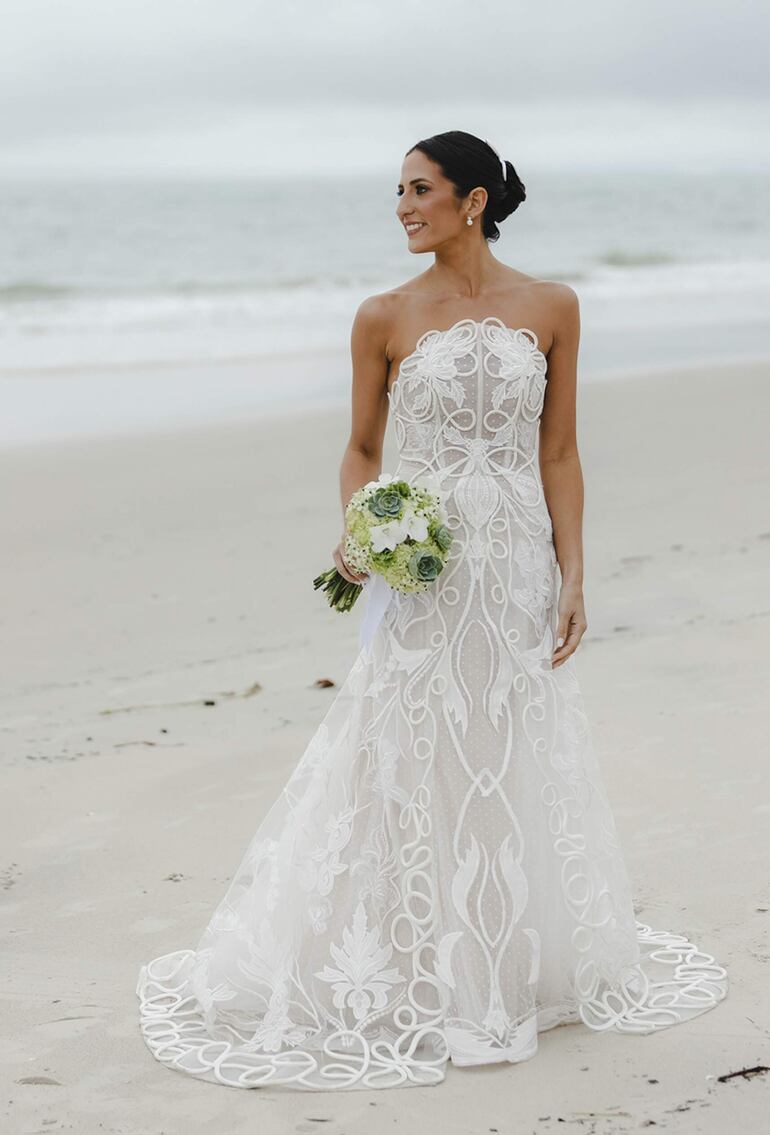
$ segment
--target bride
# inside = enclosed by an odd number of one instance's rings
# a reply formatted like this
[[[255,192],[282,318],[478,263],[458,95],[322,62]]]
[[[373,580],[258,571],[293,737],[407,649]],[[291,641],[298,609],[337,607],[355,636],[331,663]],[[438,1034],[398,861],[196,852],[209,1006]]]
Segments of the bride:
[[[241,1088],[358,1089],[437,1084],[448,1067],[528,1060],[537,1052],[539,1032],[569,1022],[598,1031],[645,1033],[677,1024],[715,1006],[727,994],[727,971],[684,936],[636,921],[629,882],[578,684],[574,655],[587,626],[582,591],[582,476],[576,441],[576,380],[579,328],[578,299],[570,286],[536,279],[501,263],[490,252],[501,222],[526,199],[518,173],[487,142],[459,130],[418,141],[403,158],[396,213],[411,252],[435,255],[429,269],[399,287],[361,302],[352,327],[352,427],[341,470],[342,510],[355,490],[381,475],[382,443],[389,413],[398,447],[397,480],[429,473],[441,484],[453,539],[445,568],[428,591],[406,595],[350,569],[341,539],[333,555],[339,572],[367,592],[366,631],[345,682],[256,832],[196,947],[171,951],[141,966],[137,986],[143,1037],[156,1059],[197,1078]]]

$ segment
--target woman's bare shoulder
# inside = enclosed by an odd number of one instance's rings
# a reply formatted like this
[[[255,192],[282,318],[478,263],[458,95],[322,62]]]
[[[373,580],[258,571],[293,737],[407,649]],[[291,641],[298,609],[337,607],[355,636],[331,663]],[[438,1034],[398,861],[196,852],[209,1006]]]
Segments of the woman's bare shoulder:
[[[359,304],[356,315],[361,313],[365,319],[375,320],[391,317],[412,299],[417,298],[421,290],[420,285],[424,273],[380,293],[373,294],[364,298]]]
[[[360,331],[370,336],[375,336],[385,350],[389,344],[395,331],[400,325],[405,314],[421,296],[420,275],[384,292],[368,295],[359,304],[353,320],[353,335]]]
[[[542,351],[547,355],[560,333],[560,329],[575,322],[578,309],[578,300],[575,291],[565,282],[538,278],[510,268],[499,298],[499,306],[506,315],[508,326],[525,326],[535,331]]]
[[[564,306],[577,305],[579,302],[577,294],[573,288],[566,282],[540,279],[532,277],[532,290],[544,304],[560,308]]]
[[[552,299],[558,302],[568,301],[570,294],[574,299],[578,298],[573,288],[563,281],[544,279],[523,272],[505,264],[506,274],[506,283],[513,294],[523,290],[530,291],[544,302]]]

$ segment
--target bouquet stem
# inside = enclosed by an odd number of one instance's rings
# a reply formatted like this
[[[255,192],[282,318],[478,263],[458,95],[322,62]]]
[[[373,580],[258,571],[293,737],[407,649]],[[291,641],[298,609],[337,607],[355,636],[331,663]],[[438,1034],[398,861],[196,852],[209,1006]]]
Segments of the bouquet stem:
[[[360,595],[362,588],[362,584],[352,582],[344,578],[334,566],[319,575],[313,581],[314,590],[321,588],[325,591],[330,606],[336,611],[343,612],[351,610]]]

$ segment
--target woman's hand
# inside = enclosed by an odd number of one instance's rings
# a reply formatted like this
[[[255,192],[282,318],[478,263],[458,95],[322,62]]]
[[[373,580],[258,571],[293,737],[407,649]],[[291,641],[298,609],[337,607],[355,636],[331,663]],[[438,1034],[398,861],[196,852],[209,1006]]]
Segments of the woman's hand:
[[[347,562],[344,557],[345,534],[344,531],[339,543],[332,553],[335,566],[341,575],[350,582],[363,584],[369,573],[360,573],[355,571]]]
[[[552,668],[559,666],[575,651],[587,627],[581,584],[567,584],[561,586],[558,602],[557,644],[552,656]],[[557,645],[561,639],[562,645]]]

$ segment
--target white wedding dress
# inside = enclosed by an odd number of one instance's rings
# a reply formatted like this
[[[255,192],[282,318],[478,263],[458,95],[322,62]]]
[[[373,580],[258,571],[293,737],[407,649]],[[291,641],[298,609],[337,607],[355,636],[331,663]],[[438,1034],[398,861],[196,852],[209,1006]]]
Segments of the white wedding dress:
[[[363,1089],[436,1084],[445,1078],[446,1066],[525,1061],[537,1052],[539,1031],[573,1020],[595,1030],[644,1033],[676,1024],[715,1006],[727,993],[727,971],[685,937],[636,922],[629,882],[589,730],[572,657],[552,670],[559,571],[537,458],[537,437],[547,380],[546,359],[533,332],[488,317],[426,332],[401,366],[390,395],[402,478],[432,472],[444,489],[453,541],[445,569],[428,591],[408,596],[394,592],[283,790],[259,826],[196,948],[170,952],[141,967],[137,988],[144,1039],[159,1062],[202,1079],[246,1089],[276,1084],[299,1089]]]

